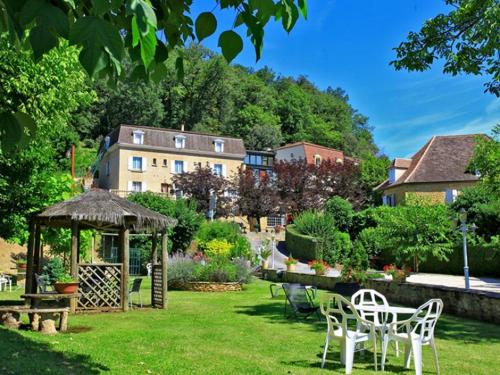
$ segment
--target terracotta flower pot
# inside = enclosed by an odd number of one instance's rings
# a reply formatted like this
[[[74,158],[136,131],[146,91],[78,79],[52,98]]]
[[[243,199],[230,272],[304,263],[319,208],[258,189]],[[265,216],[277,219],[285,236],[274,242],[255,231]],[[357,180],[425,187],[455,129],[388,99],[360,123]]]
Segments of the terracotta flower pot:
[[[326,271],[327,270],[321,269],[322,270],[318,269],[315,269],[315,273],[317,276],[321,276],[325,275]]]
[[[58,293],[63,294],[74,294],[78,291],[79,282],[55,282],[54,287]]]
[[[27,264],[25,263],[23,264],[19,264],[16,266],[20,269],[27,269]]]
[[[296,266],[296,264],[288,264],[287,267],[287,271],[291,272],[295,272]]]

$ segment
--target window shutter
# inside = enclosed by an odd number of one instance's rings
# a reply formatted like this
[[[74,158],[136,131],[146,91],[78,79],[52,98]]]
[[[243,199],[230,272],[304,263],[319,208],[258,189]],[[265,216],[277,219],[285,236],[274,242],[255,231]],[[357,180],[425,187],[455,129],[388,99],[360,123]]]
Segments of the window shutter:
[[[171,164],[171,173],[174,174],[175,172],[175,160],[172,160],[170,164]]]
[[[453,190],[451,189],[446,189],[445,192],[445,203],[452,203],[453,201]]]
[[[188,169],[187,162],[184,162],[183,160],[183,172],[186,173],[188,172]]]
[[[226,177],[226,166],[224,163],[222,166],[222,176],[225,177]]]
[[[131,155],[128,160],[128,169],[131,170],[133,169],[133,158]]]
[[[142,192],[146,192],[147,190],[147,184],[146,182],[142,182]]]
[[[148,158],[144,157],[142,159],[142,170],[143,172],[146,171],[147,167],[147,159]]]
[[[385,195],[384,194],[382,198],[383,202],[383,205],[387,205],[387,196]]]
[[[127,191],[132,191],[132,181],[128,181],[128,186]]]

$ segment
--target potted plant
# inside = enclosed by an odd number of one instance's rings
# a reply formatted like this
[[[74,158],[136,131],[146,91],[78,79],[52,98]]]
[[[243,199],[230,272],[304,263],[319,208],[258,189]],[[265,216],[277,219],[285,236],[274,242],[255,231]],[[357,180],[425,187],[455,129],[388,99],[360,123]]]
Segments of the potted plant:
[[[272,253],[270,249],[266,247],[262,247],[260,251],[261,261],[261,265],[263,269],[268,269],[269,265],[269,263],[268,259],[271,255]]]
[[[409,267],[398,268],[396,265],[392,264],[390,265],[385,265],[383,268],[384,273],[388,274],[388,275],[392,276],[392,281],[398,283],[402,283],[406,282],[406,277],[410,274],[411,270]]]
[[[49,283],[52,284],[57,292],[63,294],[72,294],[76,293],[78,288],[79,282],[71,277],[67,272],[62,261],[58,258],[53,258],[46,263],[43,268],[42,275],[46,277]]]
[[[58,280],[54,283],[54,287],[58,293],[63,294],[73,294],[77,293],[78,288],[79,284],[78,280],[73,279],[69,274],[66,274],[59,276]]]
[[[287,271],[292,272],[294,272],[296,267],[296,265],[298,262],[298,260],[294,258],[290,255],[290,257],[286,258],[284,262],[287,267]]]
[[[309,267],[313,270],[315,271],[316,275],[323,275],[327,272],[330,267],[327,262],[320,260],[314,260],[309,262],[308,263]]]
[[[340,282],[337,282],[333,290],[335,292],[347,296],[351,296],[361,288],[361,284],[367,279],[366,273],[364,270],[356,269],[344,265],[340,278]]]

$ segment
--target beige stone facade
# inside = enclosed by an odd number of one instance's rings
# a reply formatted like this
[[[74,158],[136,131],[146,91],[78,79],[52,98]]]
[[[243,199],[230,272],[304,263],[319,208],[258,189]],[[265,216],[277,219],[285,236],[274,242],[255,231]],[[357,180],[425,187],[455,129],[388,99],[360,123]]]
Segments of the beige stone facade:
[[[120,129],[116,141],[104,152],[100,161],[99,176],[99,187],[117,192],[125,195],[132,191],[149,191],[159,193],[172,193],[174,189],[172,182],[174,176],[179,173],[191,172],[195,170],[197,166],[208,166],[216,171],[226,178],[230,178],[236,174],[243,161],[245,155],[241,140],[227,139],[194,133],[176,131],[172,133],[192,138],[201,137],[210,137],[227,143],[231,142],[240,141],[243,152],[225,152],[199,148],[187,147],[176,149],[169,145],[163,146],[146,142],[139,144],[120,141],[120,139],[127,139],[129,130]],[[126,126],[133,129],[138,128],[148,132],[149,128]],[[161,128],[152,130],[152,132],[162,132]]]
[[[472,181],[460,182],[448,182],[426,183],[421,183],[397,185],[393,187],[387,187],[384,191],[384,196],[388,197],[392,197],[394,201],[393,205],[398,205],[403,204],[409,195],[414,195],[425,199],[429,199],[432,203],[439,203],[443,204],[446,203],[446,191],[456,191],[458,195],[464,188],[472,186],[477,182]]]

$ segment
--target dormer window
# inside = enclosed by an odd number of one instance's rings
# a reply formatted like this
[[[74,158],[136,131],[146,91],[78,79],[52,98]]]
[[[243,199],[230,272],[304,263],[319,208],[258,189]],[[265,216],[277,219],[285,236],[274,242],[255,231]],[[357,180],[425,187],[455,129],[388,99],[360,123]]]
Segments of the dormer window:
[[[176,136],[175,137],[175,148],[185,148],[185,145],[186,137],[182,135],[178,135]]]
[[[321,161],[321,156],[319,155],[315,155],[314,158],[314,162],[317,167],[319,167],[321,163],[322,159]]]
[[[214,141],[214,144],[215,152],[221,153],[224,152],[224,141],[220,139],[218,139]]]
[[[144,132],[140,130],[135,130],[137,131],[133,131],[133,143],[136,144],[140,144],[140,145],[144,144]]]

